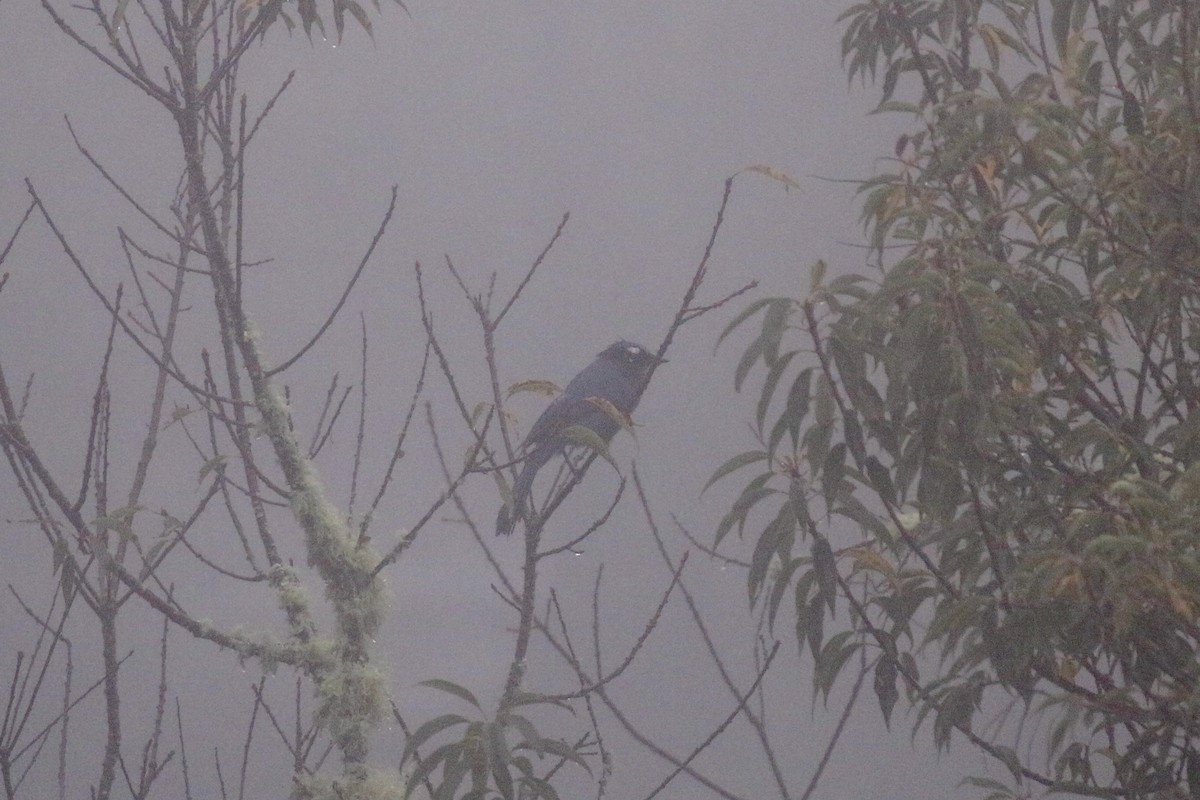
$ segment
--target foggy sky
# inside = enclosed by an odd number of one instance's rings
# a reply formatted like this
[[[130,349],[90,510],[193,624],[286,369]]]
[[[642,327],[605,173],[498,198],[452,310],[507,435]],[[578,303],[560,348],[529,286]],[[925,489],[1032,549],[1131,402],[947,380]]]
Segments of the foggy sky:
[[[886,120],[866,116],[871,96],[848,86],[839,65],[838,4],[785,2],[408,2],[411,18],[386,1],[372,40],[350,22],[341,45],[275,30],[242,61],[242,87],[259,106],[293,68],[298,75],[266,125],[248,161],[249,257],[274,260],[251,271],[248,305],[270,359],[282,360],[308,339],[355,268],[397,184],[400,199],[391,228],[334,332],[314,350],[307,370],[289,375],[299,421],[312,425],[330,374],[357,382],[360,312],[370,330],[369,419],[382,430],[392,431],[409,397],[422,347],[412,264],[423,262],[439,332],[476,400],[488,399],[476,321],[442,265],[448,255],[477,292],[495,271],[500,294],[511,291],[567,211],[567,231],[497,340],[506,384],[538,377],[563,383],[612,340],[625,337],[656,347],[707,241],[726,177],[747,165],[765,164],[798,180],[798,191],[752,174],[738,178],[702,300],[711,301],[755,279],[757,292],[685,329],[635,414],[639,432],[613,445],[620,464],[636,460],[665,528],[672,514],[706,540],[731,500],[734,483],[699,494],[712,471],[730,455],[751,448],[755,393],[733,394],[732,377],[741,338],[712,353],[720,331],[749,298],[807,291],[809,264],[824,257],[835,272],[864,269],[852,186],[824,179],[866,178],[892,146]],[[83,143],[140,198],[160,209],[170,200],[178,175],[178,142],[161,110],[68,41],[32,1],[0,0],[0,235],[7,238],[28,201],[22,180],[30,177],[109,292],[126,277],[114,228],[149,230],[75,151],[63,118],[68,114]],[[375,657],[389,670],[397,703],[416,720],[448,710],[446,699],[414,685],[429,676],[456,680],[486,698],[499,694],[513,618],[489,590],[495,576],[453,520],[444,519],[386,574],[392,609]],[[109,323],[43,229],[20,240],[6,267],[13,275],[0,298],[0,355],[13,383],[37,373],[30,428],[66,470],[82,456],[70,446],[86,429],[94,368]],[[890,734],[867,689],[817,796],[918,799],[951,795],[961,771],[982,768],[964,749],[940,760],[921,735],[910,745],[911,714],[898,708]],[[605,564],[605,625],[614,653],[624,652],[653,609],[667,577],[630,495],[610,527],[578,556],[555,563],[545,575],[585,626],[597,567]],[[715,723],[731,710],[678,603],[648,643],[635,679],[613,689],[643,716],[637,721],[683,755],[698,743],[697,724],[662,712],[677,709]],[[793,790],[803,789],[836,720],[838,701],[812,709],[810,671],[786,628],[767,708]],[[198,742],[201,754],[222,738],[219,722],[202,720],[208,697],[243,692],[257,674],[203,645],[179,642],[179,692],[210,740]],[[753,638],[743,575],[694,552],[686,576],[722,640],[741,646]],[[441,487],[434,464],[406,463],[404,488],[391,496],[376,536],[404,530]],[[746,797],[766,796],[773,786],[766,773],[741,761],[735,728],[697,763]],[[612,797],[641,797],[668,768],[616,734]],[[0,536],[30,563],[5,562],[2,579],[32,591],[51,570],[29,527],[5,525]],[[320,467],[343,503],[353,436],[346,428]],[[185,589],[197,616],[238,622],[243,601]],[[489,520],[500,500],[490,477],[468,488],[471,510]],[[115,368],[133,398],[146,365],[128,352]],[[591,505],[601,507],[613,482],[610,470],[596,470]],[[546,401],[529,395],[514,402],[527,427]],[[5,519],[21,513],[8,476],[0,484]],[[386,434],[375,441],[366,461],[377,472],[389,454]],[[661,797],[700,797],[691,780],[679,778]],[[0,637],[18,629],[8,602],[0,606]],[[568,690],[562,669],[546,669],[546,690]],[[745,655],[731,659],[744,686],[754,677]],[[140,407],[129,407],[114,424],[136,425]],[[515,571],[517,543],[496,546]],[[458,459],[469,441],[460,435],[445,444]],[[157,641],[155,631],[127,631],[131,640]],[[228,672],[194,668],[185,653]],[[748,557],[746,543],[731,542],[730,554]],[[447,425],[455,420],[446,403],[436,410]],[[675,534],[675,557],[688,546]]]

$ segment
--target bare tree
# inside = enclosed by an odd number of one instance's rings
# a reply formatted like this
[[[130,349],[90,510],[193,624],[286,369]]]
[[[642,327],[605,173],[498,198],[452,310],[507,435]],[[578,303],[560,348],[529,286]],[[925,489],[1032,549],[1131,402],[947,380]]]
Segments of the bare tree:
[[[11,375],[0,352],[0,447],[26,511],[5,524],[37,530],[55,579],[33,597],[11,585],[11,604],[25,622],[26,647],[8,650],[12,671],[0,738],[0,771],[6,797],[76,796],[85,782],[94,797],[254,796],[265,785],[299,798],[557,796],[569,769],[585,775],[597,797],[605,796],[614,764],[610,739],[619,733],[662,766],[652,796],[683,775],[709,797],[747,797],[725,777],[699,768],[698,757],[738,719],[778,796],[792,797],[796,771],[778,758],[766,721],[765,681],[777,650],[762,620],[746,640],[751,670],[712,636],[687,575],[689,543],[675,553],[636,469],[620,466],[599,443],[569,452],[528,525],[517,572],[495,552],[490,520],[481,523],[466,493],[486,494],[493,513],[517,458],[515,416],[505,407],[514,391],[555,391],[546,381],[508,383],[495,339],[567,229],[566,215],[515,287],[505,293],[494,274],[481,292],[448,259],[433,279],[417,264],[411,275],[422,337],[409,347],[416,374],[390,425],[371,427],[368,410],[369,326],[362,320],[354,384],[343,382],[344,365],[320,363],[318,345],[344,322],[350,299],[393,222],[398,193],[393,188],[339,295],[295,352],[272,359],[270,334],[255,327],[250,301],[265,261],[254,259],[246,189],[257,137],[292,78],[263,100],[238,89],[242,62],[277,20],[293,25],[284,4],[173,0],[71,7],[44,0],[43,8],[63,34],[161,109],[181,147],[173,196],[144,201],[101,161],[67,122],[79,152],[129,209],[131,222],[117,230],[124,278],[73,245],[69,222],[55,209],[54,188],[25,183],[29,203],[0,254],[6,268],[21,237],[46,237],[88,292],[107,329],[88,386],[86,437],[30,423],[43,404],[34,376]],[[444,713],[414,726],[393,695],[396,683],[372,645],[388,612],[382,581],[414,555],[413,544],[434,528],[468,536],[494,570],[494,597],[515,619],[499,696],[490,701],[443,677],[425,683],[474,707],[473,717]],[[583,547],[620,503],[636,504],[662,564],[662,583],[650,592],[631,647],[614,655],[603,646],[605,627],[629,630],[630,622],[602,620],[603,569],[594,576],[589,626],[579,627],[542,567]],[[716,669],[721,721],[701,726],[689,752],[675,752],[639,728],[623,691],[650,636],[695,636]],[[688,323],[752,289],[753,282],[706,301],[703,290],[734,182],[729,178],[705,249],[656,348],[664,356]],[[446,348],[428,281],[455,286],[477,322],[477,347],[470,361]],[[220,721],[211,756],[205,723],[187,709],[198,696],[196,665],[203,672],[233,671],[223,683],[244,700],[238,719]],[[608,511],[586,520],[568,501],[591,467],[619,468]],[[440,486],[427,498],[405,470],[415,461],[440,468]],[[243,619],[211,620],[208,601],[222,596],[255,610]],[[293,395],[289,385],[332,370],[322,397]],[[340,35],[346,11],[370,32],[370,21],[356,3],[339,0],[331,8]],[[404,533],[396,539],[378,532],[383,514],[398,506]],[[662,630],[671,603],[686,607],[690,630]],[[308,33],[322,25],[313,2],[294,9]],[[0,283],[0,304],[16,299],[6,272]],[[565,727],[552,712],[562,707],[579,716]],[[74,447],[84,455],[74,467],[58,455]],[[349,430],[350,458],[332,443]],[[401,729],[403,744],[382,729],[389,720]],[[246,680],[238,665],[252,665],[263,675]]]

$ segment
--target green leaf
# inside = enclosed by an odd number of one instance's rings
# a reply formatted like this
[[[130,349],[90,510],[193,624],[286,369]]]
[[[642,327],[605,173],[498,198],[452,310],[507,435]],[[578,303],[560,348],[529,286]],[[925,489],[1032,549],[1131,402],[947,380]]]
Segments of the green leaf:
[[[735,391],[740,392],[743,384],[750,370],[764,355],[764,341],[761,336],[751,342],[744,352],[736,368],[734,382]]]
[[[735,502],[732,509],[722,520],[718,527],[714,541],[714,547],[718,546],[723,537],[731,528],[734,523],[739,523],[739,535],[744,527],[746,516],[755,505],[766,497],[775,494],[775,490],[764,486],[772,477],[772,473],[764,473],[751,481],[743,490]]]
[[[447,680],[439,679],[431,679],[419,682],[418,685],[439,690],[451,694],[464,700],[476,708],[482,710],[480,703],[470,691],[463,687]]]
[[[808,411],[810,403],[813,368],[809,367],[800,371],[790,387],[785,410],[780,420],[791,435],[793,447],[797,446],[799,430]],[[777,440],[773,431],[772,438],[772,449]]]
[[[461,742],[453,742],[441,746],[423,759],[418,767],[409,778],[406,784],[405,798],[409,797],[414,789],[421,784],[452,754],[461,754]]]
[[[546,753],[571,762],[577,764],[585,769],[591,775],[592,771],[586,761],[579,752],[565,742],[560,740],[542,739],[540,742],[542,752]]]
[[[503,733],[503,725],[489,725],[487,731],[486,746],[493,778],[500,793],[507,800],[514,800],[514,785],[511,773],[509,769],[510,755]]]
[[[138,581],[143,582],[149,577],[157,566],[157,562],[164,549],[170,544],[177,541],[177,537],[173,534],[158,536],[143,556],[143,565],[138,574]]]
[[[344,30],[344,13],[345,11],[344,4],[335,0],[333,7],[334,20],[337,37],[337,42],[341,43]]]
[[[738,173],[751,172],[761,174],[784,185],[785,191],[789,189],[799,189],[800,187],[796,181],[786,174],[768,166],[759,164],[742,168]]]
[[[775,359],[770,368],[763,384],[756,410],[756,427],[761,432],[771,400],[772,400],[779,381],[792,359],[796,355],[796,351],[790,351]]]
[[[442,773],[442,779],[435,793],[435,798],[452,798],[456,795],[458,787],[471,769],[471,762],[465,755],[464,749],[460,748],[450,753],[444,761]]]
[[[941,750],[948,749],[953,731],[957,729],[970,730],[973,716],[976,709],[978,688],[973,685],[953,686],[943,694],[937,708],[934,725],[934,735],[935,745]]]
[[[96,518],[93,523],[98,530],[108,530],[118,533],[124,540],[133,537],[133,522],[137,513],[146,509],[141,505],[133,505],[118,508],[111,511],[107,515]]]
[[[61,563],[61,572],[59,576],[59,582],[62,594],[65,599],[69,601],[73,598],[75,592],[78,587],[78,577],[76,572],[76,568],[73,561],[68,560]]]
[[[874,689],[885,720],[885,726],[890,727],[890,716],[899,695],[896,684],[898,675],[897,664],[893,657],[884,653],[876,664],[874,678]]]
[[[716,470],[702,489],[702,493],[718,481],[741,468],[767,459],[767,453],[763,451],[747,451],[730,458]]]
[[[315,0],[299,0],[298,7],[301,19],[306,35],[311,43],[312,37],[312,28],[316,26],[324,38],[326,33],[323,22],[318,13]]]
[[[835,500],[840,494],[845,471],[845,462],[847,451],[846,443],[840,442],[831,447],[825,458],[821,468],[822,486],[827,508],[833,508]]]
[[[807,429],[803,438],[804,454],[809,464],[816,469],[823,463],[829,451],[833,435],[833,427],[829,425],[814,425]]]
[[[1123,94],[1123,123],[1128,133],[1132,136],[1140,136],[1145,132],[1144,123],[1144,116],[1140,105],[1136,97],[1126,89]]]
[[[839,576],[836,558],[828,541],[822,536],[815,536],[812,546],[812,560],[820,591],[818,596],[828,606],[831,616],[835,611],[835,606],[837,597]]]
[[[1200,755],[1194,750],[1189,750],[1186,761],[1186,774],[1190,797],[1195,800],[1200,797]]]
[[[796,623],[796,636],[799,655],[803,655],[804,646],[807,641],[813,653],[819,652],[822,641],[822,629],[824,617],[824,608],[819,597],[809,599],[811,590],[815,582],[815,573],[811,570],[802,574],[797,581],[794,595]]]
[[[1021,793],[1015,792],[1004,784],[996,780],[982,777],[972,776],[968,776],[961,781],[959,785],[967,785],[987,790],[991,790],[992,794],[988,795],[988,800],[999,800],[1002,798],[1015,798],[1023,796]]]
[[[997,744],[993,746],[992,755],[997,758],[1009,769],[1014,781],[1021,782],[1024,777],[1022,773],[1022,765],[1017,754],[1012,748],[1002,745]]]
[[[535,693],[516,691],[508,700],[505,708],[510,709],[528,705],[552,705],[565,710],[574,715],[577,711],[569,703],[556,697]]]
[[[588,396],[586,401],[597,407],[607,415],[613,422],[617,424],[618,429],[624,429],[636,438],[636,434],[630,416],[616,406],[613,402],[606,398],[598,396]],[[600,442],[605,442],[602,438]]]
[[[860,466],[864,463],[866,456],[865,442],[863,436],[862,429],[855,414],[850,413],[843,416],[842,420],[844,437],[846,446],[855,464]]]
[[[588,426],[580,425],[572,425],[562,430],[560,436],[570,442],[590,449],[606,461],[617,470],[617,464],[609,452],[608,442]]]
[[[826,261],[818,259],[813,265],[810,271],[810,292],[815,292],[823,283],[827,268]]]
[[[795,303],[789,299],[776,299],[769,304],[764,318],[760,338],[762,342],[762,350],[765,363],[769,366],[773,365],[779,358],[779,347],[789,319],[792,312],[795,307]]]
[[[782,503],[776,516],[766,527],[760,535],[755,547],[748,576],[748,587],[751,604],[753,604],[765,579],[773,556],[777,554],[786,561],[790,555],[796,522],[790,503]]]
[[[833,425],[835,417],[835,403],[832,385],[824,372],[818,374],[816,393],[815,423],[818,428],[828,428]]]
[[[828,700],[828,695],[847,660],[858,650],[861,644],[851,638],[857,635],[857,631],[849,630],[839,632],[830,638],[821,649],[815,660],[813,677],[814,689]]]
[[[774,622],[783,597],[790,585],[793,574],[801,565],[807,563],[807,559],[796,557],[788,561],[780,570],[774,579],[769,599],[768,612],[768,629],[773,631]]]
[[[980,596],[965,596],[956,600],[951,600],[940,604],[926,632],[925,642],[935,642],[947,636],[958,637],[974,625],[979,618],[980,611],[991,603],[991,598]]]
[[[1052,0],[1051,33],[1060,57],[1064,54],[1068,37],[1071,31],[1071,19],[1075,0]]]
[[[535,727],[527,718],[522,715],[510,713],[504,713],[502,720],[502,724],[516,729],[522,738],[522,745],[541,754],[542,750],[541,746],[542,738]]]
[[[896,498],[895,489],[892,483],[890,472],[873,456],[869,456],[865,463],[867,474],[872,486],[882,499],[888,502],[894,502]]]
[[[222,474],[227,462],[227,457],[223,455],[218,455],[205,461],[201,466],[198,475],[197,483],[202,483],[207,475],[211,472]]]
[[[526,776],[522,779],[522,783],[531,791],[532,798],[545,798],[548,800],[560,800],[560,796],[554,788],[549,782],[539,778],[531,774]]]
[[[354,0],[337,0],[344,3],[346,8],[369,36],[373,40],[373,32],[372,25],[364,9]]]
[[[893,537],[886,524],[880,516],[869,510],[854,495],[844,494],[840,497],[838,506],[833,511],[852,520],[860,526],[864,534],[885,545],[889,545]]]
[[[480,797],[485,797],[489,790],[490,784],[491,766],[487,748],[480,739],[483,733],[483,725],[476,722],[472,739],[472,746],[466,760],[471,772],[472,789],[470,794],[478,793]]]
[[[726,326],[718,337],[717,342],[714,348],[714,354],[726,337],[747,320],[771,303],[780,298],[764,298],[753,302],[741,312]]]
[[[403,766],[411,755],[428,740],[440,732],[454,726],[468,724],[469,720],[459,715],[453,714],[446,714],[423,723],[408,739],[399,764]]]
[[[553,382],[546,380],[527,380],[510,385],[505,393],[506,398],[522,393],[534,393],[546,396],[555,396],[561,393],[561,388]]]

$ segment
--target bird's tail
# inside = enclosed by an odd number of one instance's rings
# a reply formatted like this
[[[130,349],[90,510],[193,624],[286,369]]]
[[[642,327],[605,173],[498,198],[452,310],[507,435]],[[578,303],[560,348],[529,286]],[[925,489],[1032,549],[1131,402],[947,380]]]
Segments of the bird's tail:
[[[528,503],[536,473],[549,459],[550,453],[535,449],[527,458],[513,486],[511,503],[503,504],[496,519],[496,535],[511,535],[518,519],[525,517]]]
[[[517,517],[519,516],[516,509],[508,504],[503,504],[498,513],[496,524],[496,535],[511,535],[515,526]]]

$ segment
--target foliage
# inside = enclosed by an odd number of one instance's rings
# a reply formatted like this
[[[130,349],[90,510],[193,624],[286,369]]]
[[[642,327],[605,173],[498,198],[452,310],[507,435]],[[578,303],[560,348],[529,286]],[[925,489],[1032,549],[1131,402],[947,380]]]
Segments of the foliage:
[[[528,717],[515,711],[521,707],[542,704],[556,705],[570,711],[572,707],[561,701],[517,692],[508,706],[498,712],[493,720],[471,720],[458,714],[445,714],[427,721],[409,737],[401,761],[401,768],[431,739],[443,732],[462,726],[464,731],[461,739],[440,745],[424,758],[408,778],[406,797],[417,787],[425,785],[433,797],[454,797],[465,779],[470,777],[471,788],[462,798],[481,798],[492,796],[492,791],[509,800],[516,796],[557,800],[559,795],[550,781],[539,777],[534,764],[527,754],[532,753],[542,760],[548,755],[559,761],[550,774],[567,762],[572,762],[590,771],[580,747],[587,739],[574,746],[562,741],[543,737]],[[448,681],[436,679],[421,684],[446,692],[471,704],[477,711],[482,712],[482,705],[468,689]],[[514,747],[508,744],[508,731],[514,732],[520,741]],[[440,781],[435,787],[429,780],[440,768]],[[514,781],[513,768],[519,772]]]
[[[843,48],[850,79],[880,79],[880,109],[912,121],[896,143],[890,171],[862,183],[862,210],[875,273],[826,278],[819,264],[808,297],[765,300],[746,308],[725,333],[761,316],[761,327],[736,369],[739,388],[760,361],[765,368],[756,414],[759,447],[729,460],[713,478],[756,469],[716,534],[746,533],[755,540],[748,590],[776,622],[786,597],[793,597],[797,642],[814,655],[816,687],[827,692],[855,652],[874,658],[876,693],[886,718],[902,689],[941,747],[958,732],[1009,767],[1018,794],[1037,786],[1095,796],[1176,797],[1200,795],[1200,626],[1200,366],[1196,312],[1200,301],[1200,46],[1200,9],[1190,0],[868,0],[845,11]]]

